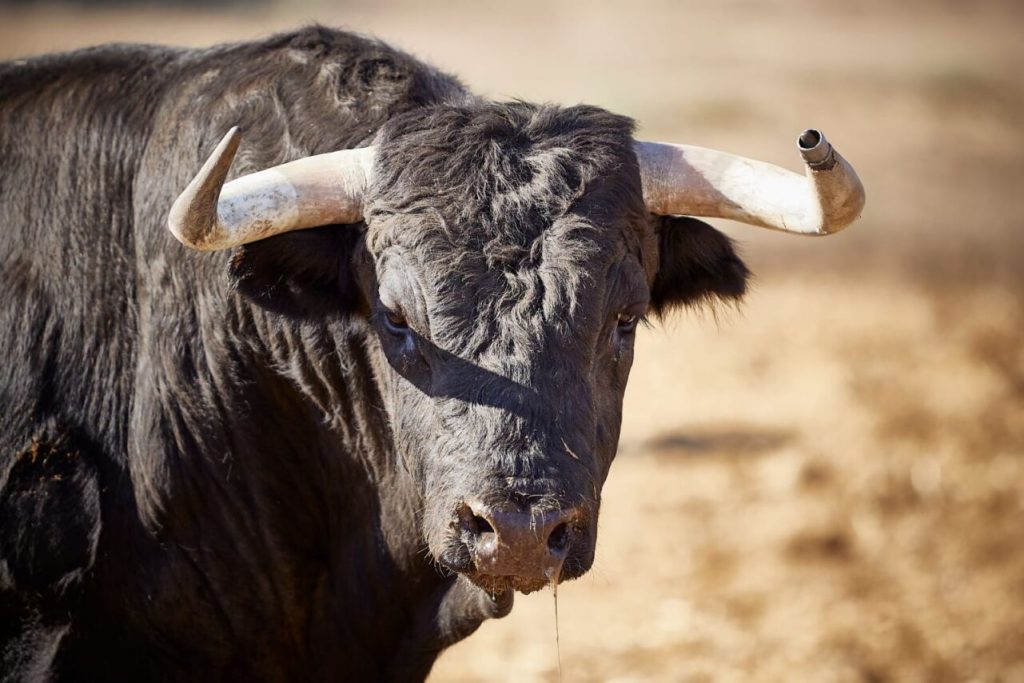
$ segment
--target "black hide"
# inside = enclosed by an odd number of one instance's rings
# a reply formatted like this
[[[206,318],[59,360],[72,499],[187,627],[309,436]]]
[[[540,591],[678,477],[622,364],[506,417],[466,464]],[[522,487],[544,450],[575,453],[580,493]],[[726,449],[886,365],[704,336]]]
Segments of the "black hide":
[[[468,94],[456,80],[374,40],[316,27],[258,42],[196,50],[118,45],[0,65],[0,670],[3,680],[422,680],[441,650],[511,608],[512,588],[533,589],[531,584],[482,578],[472,565],[472,547],[451,532],[454,509],[474,495],[494,505],[530,504],[535,511],[573,509],[572,541],[563,579],[585,572],[592,560],[600,488],[614,452],[633,343],[628,316],[743,293],[746,271],[725,238],[697,220],[649,218],[643,209],[628,120],[594,108],[488,103]],[[190,253],[165,229],[166,210],[226,130],[235,124],[244,134],[234,176],[316,153],[377,143],[381,152],[365,224],[316,228],[217,254]],[[395,307],[406,319],[396,333],[384,319]]]

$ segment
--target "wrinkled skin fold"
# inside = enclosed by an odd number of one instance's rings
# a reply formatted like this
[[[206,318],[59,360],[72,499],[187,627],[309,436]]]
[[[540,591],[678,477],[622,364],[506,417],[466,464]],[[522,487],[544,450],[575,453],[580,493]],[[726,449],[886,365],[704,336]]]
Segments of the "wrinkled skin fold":
[[[614,456],[636,322],[678,307],[739,299],[748,274],[727,238],[695,219],[651,216],[644,207],[630,120],[596,108],[486,102],[468,93],[456,80],[380,43],[317,26],[259,42],[196,50],[117,45],[0,66],[0,352],[0,633],[0,669],[9,680],[423,680],[439,651],[512,608],[514,590],[536,590],[554,567],[562,580],[582,575],[593,562],[601,488]],[[168,208],[227,129],[236,124],[246,140],[230,173],[240,175],[315,154],[377,144],[376,170],[359,224],[326,225],[207,255],[182,248],[164,227]]]

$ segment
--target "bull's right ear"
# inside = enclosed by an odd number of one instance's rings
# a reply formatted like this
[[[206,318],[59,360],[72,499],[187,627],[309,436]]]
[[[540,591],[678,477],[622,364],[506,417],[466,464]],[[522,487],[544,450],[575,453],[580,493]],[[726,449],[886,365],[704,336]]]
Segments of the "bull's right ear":
[[[236,290],[265,308],[294,319],[317,318],[353,312],[362,306],[354,272],[353,257],[362,240],[362,224],[328,226],[287,233],[243,245],[235,249],[229,264],[229,275]]]
[[[705,222],[690,217],[651,216],[652,225],[658,237],[660,258],[658,271],[651,289],[651,308],[657,315],[662,315],[676,307],[690,305],[713,304],[719,301],[738,301],[745,294],[750,273],[737,253],[732,240]]]

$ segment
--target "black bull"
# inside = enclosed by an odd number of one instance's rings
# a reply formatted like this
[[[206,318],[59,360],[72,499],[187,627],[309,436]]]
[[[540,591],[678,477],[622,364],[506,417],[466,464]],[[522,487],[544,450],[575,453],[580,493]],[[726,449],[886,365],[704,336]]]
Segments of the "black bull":
[[[630,120],[595,108],[488,102],[469,94],[456,80],[376,41],[319,27],[258,42],[201,50],[114,46],[0,65],[0,666],[7,680],[423,679],[439,651],[510,608],[513,594],[587,572],[593,557],[600,490],[615,452],[636,321],[678,305],[741,297],[748,273],[726,238],[698,220],[649,216],[641,198]],[[212,256],[183,249],[164,228],[169,205],[223,133],[235,124],[245,135],[234,173],[250,172],[295,158],[375,142],[380,152],[363,223],[293,232]]]

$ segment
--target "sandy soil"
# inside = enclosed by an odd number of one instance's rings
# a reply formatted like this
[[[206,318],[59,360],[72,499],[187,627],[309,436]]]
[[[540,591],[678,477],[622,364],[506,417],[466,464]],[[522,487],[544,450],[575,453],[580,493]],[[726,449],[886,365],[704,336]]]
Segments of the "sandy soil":
[[[314,20],[376,34],[462,76],[469,85],[493,96],[599,104],[638,118],[641,135],[719,147],[799,168],[793,141],[803,126],[819,126],[860,171],[870,197],[862,223],[829,240],[798,239],[721,224],[738,239],[759,279],[742,309],[687,314],[642,333],[628,396],[620,455],[605,490],[597,563],[589,575],[558,590],[563,681],[630,681],[1024,681],[1024,79],[1024,8],[1013,2],[841,2],[837,0],[640,2],[460,2],[283,4],[201,15],[162,10],[0,9],[0,59],[114,40],[203,44],[251,37]],[[558,681],[552,593],[520,597],[511,617],[491,623],[441,657],[433,681]]]

